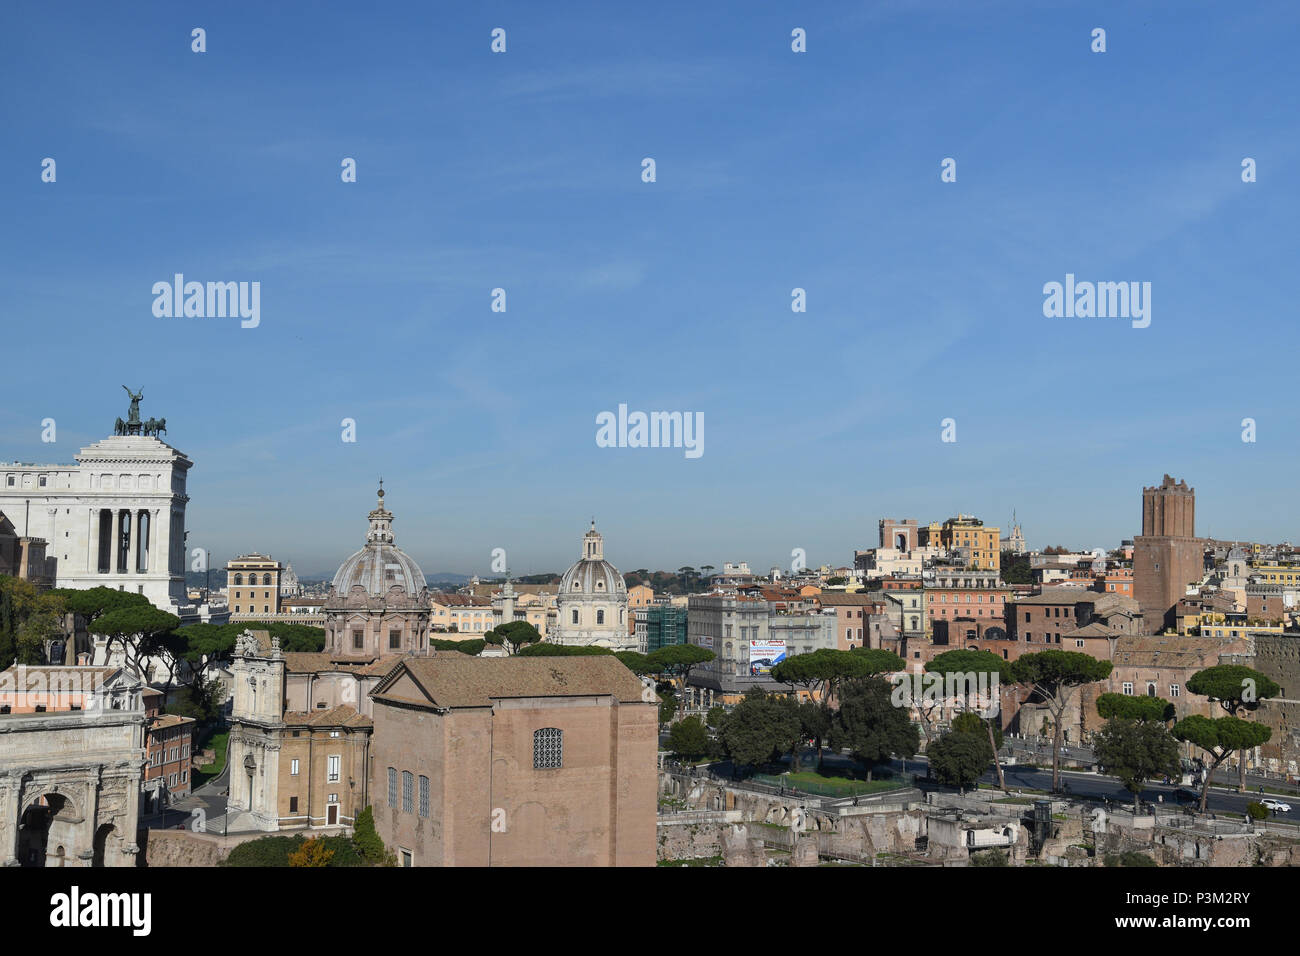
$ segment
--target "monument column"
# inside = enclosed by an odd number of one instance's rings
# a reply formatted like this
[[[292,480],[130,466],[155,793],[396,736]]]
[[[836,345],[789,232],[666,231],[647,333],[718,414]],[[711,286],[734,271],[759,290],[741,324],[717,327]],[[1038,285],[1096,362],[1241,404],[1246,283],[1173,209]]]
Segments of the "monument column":
[[[130,509],[127,513],[128,530],[127,567],[127,573],[134,574],[138,566],[139,537],[138,532],[138,516],[139,512],[135,509]]]
[[[7,774],[0,778],[0,844],[0,865],[8,867],[21,865],[17,855],[17,848],[20,823],[20,801],[21,775]]]
[[[112,529],[111,546],[109,560],[109,573],[118,573],[120,565],[121,521],[121,510],[113,506],[112,513]]]

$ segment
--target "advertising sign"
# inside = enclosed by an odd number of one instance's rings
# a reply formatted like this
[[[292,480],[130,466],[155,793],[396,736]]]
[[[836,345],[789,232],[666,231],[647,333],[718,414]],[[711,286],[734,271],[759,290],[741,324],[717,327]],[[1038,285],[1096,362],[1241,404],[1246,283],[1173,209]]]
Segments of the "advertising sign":
[[[750,641],[749,663],[751,676],[768,675],[773,666],[781,662],[786,656],[786,642],[782,640],[767,640],[763,641]]]

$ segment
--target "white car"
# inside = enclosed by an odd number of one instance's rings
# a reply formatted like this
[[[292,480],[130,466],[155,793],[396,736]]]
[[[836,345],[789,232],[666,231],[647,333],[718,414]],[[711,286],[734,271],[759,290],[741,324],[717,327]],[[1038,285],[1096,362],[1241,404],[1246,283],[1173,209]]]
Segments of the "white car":
[[[1274,812],[1287,813],[1291,812],[1291,808],[1290,804],[1284,802],[1273,798],[1265,798],[1260,801],[1264,807]]]

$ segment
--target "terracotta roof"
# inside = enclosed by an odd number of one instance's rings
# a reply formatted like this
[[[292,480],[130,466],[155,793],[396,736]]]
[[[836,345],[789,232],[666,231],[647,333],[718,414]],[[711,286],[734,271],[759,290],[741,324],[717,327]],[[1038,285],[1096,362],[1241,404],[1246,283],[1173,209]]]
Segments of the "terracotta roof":
[[[1101,637],[1106,638],[1115,636],[1115,632],[1110,628],[1100,622],[1095,622],[1068,632],[1062,632],[1063,638],[1084,638]]]
[[[167,714],[154,719],[150,725],[150,730],[163,729],[184,724],[191,724],[196,722],[194,718],[190,718],[171,714]]]
[[[1040,593],[1016,598],[1010,603],[1040,605],[1073,604],[1084,602],[1094,602],[1100,595],[1082,588],[1072,587],[1045,587]]]
[[[873,599],[872,595],[867,593],[823,592],[821,594],[813,597],[814,601],[824,606],[863,606],[882,603],[878,600]]]
[[[331,709],[308,712],[286,712],[283,717],[285,725],[292,725],[318,727],[347,727],[351,728],[374,727],[371,719],[362,715],[354,708],[349,705],[339,705]]]
[[[470,657],[454,651],[427,657],[406,657],[371,693],[376,700],[388,699],[447,707],[487,707],[496,699],[532,697],[570,697],[613,696],[621,702],[642,702],[644,685],[620,662],[611,656],[571,657],[520,657],[486,658]],[[426,700],[393,695],[387,691],[406,672],[425,691]]]
[[[98,666],[14,665],[0,673],[0,689],[9,690],[46,689],[60,691],[73,690],[72,683],[76,684],[75,690],[82,691],[95,689],[121,668]],[[27,686],[21,688],[16,687],[20,675]]]
[[[1180,636],[1124,636],[1117,639],[1113,660],[1116,666],[1205,667],[1217,664],[1220,651],[1224,645],[1220,639]]]
[[[325,652],[289,652],[284,654],[287,673],[347,672],[364,675],[383,674],[388,672],[403,655],[399,654],[386,655],[376,659],[360,659],[352,660],[337,657]]]

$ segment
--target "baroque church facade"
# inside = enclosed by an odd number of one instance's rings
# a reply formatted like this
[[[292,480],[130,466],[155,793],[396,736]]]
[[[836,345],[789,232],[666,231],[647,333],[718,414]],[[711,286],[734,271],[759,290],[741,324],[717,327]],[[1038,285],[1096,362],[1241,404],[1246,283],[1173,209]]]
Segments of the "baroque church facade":
[[[394,544],[393,514],[385,508],[381,482],[376,508],[368,513],[369,528],[364,547],[347,558],[338,569],[323,608],[326,619],[326,651],[337,658],[357,661],[374,660],[384,655],[426,650],[430,623],[430,596],[424,575],[418,563]]]
[[[622,575],[603,555],[603,536],[597,531],[593,520],[590,529],[583,535],[581,558],[565,572],[558,587],[555,632],[547,638],[557,644],[607,647],[615,651],[636,650],[636,637],[629,633],[627,587]]]

